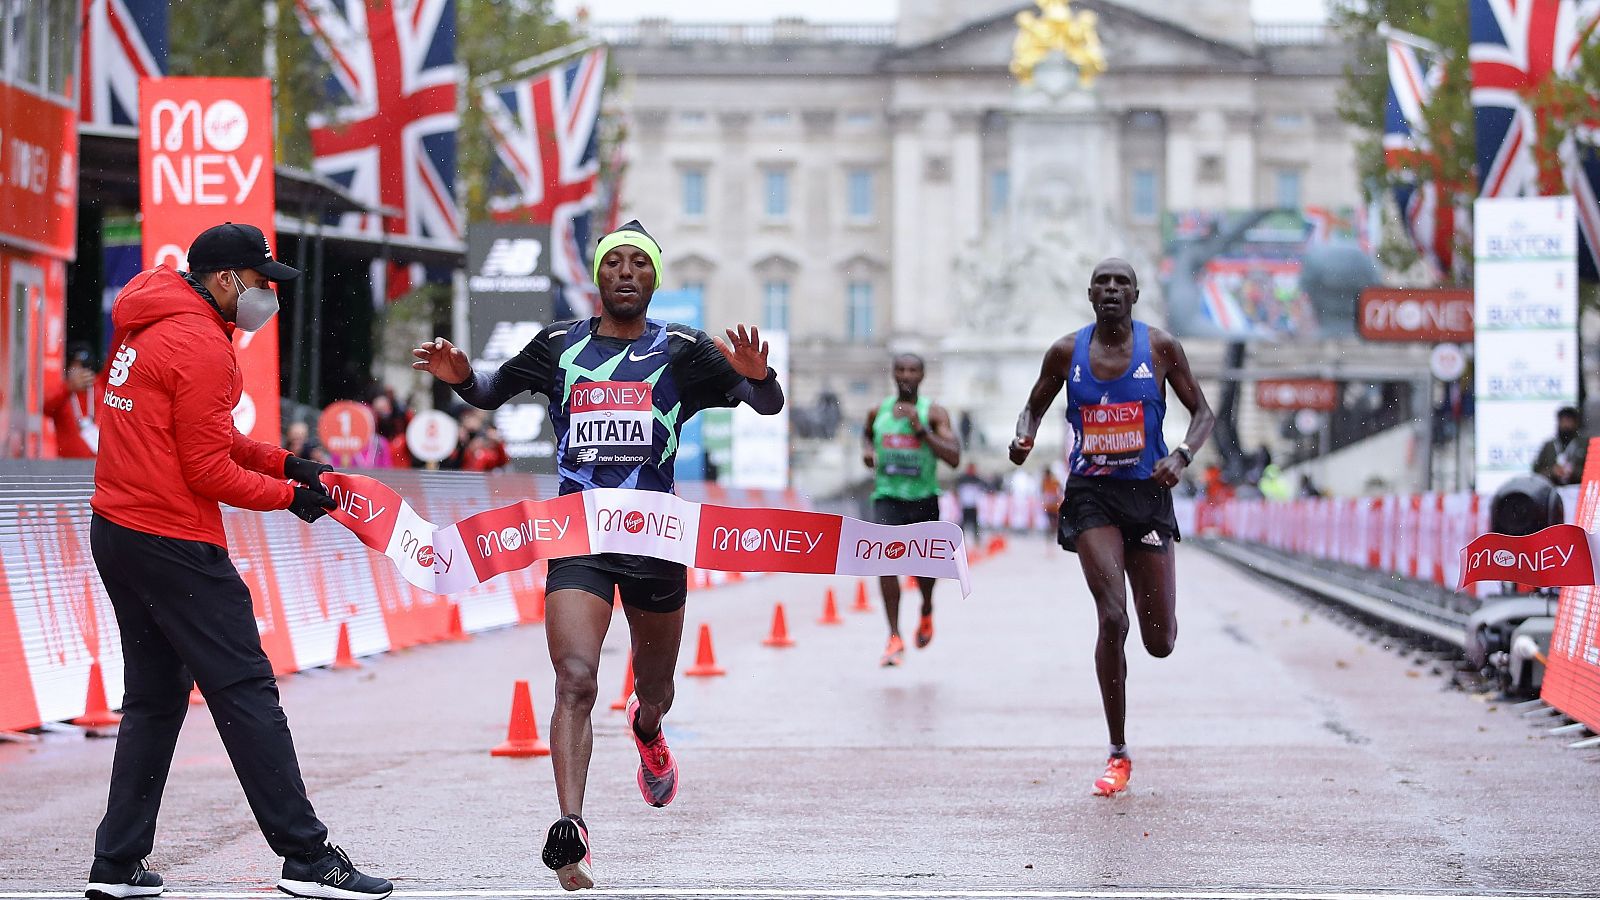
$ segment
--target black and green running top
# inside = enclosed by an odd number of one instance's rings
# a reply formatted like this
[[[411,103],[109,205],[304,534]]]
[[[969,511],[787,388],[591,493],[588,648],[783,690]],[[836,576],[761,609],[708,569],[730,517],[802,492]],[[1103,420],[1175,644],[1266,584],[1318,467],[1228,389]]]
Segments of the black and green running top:
[[[892,395],[883,401],[873,422],[873,435],[876,464],[873,499],[920,500],[939,495],[936,468],[937,458],[927,440],[918,437],[911,421],[893,414],[898,398]],[[925,429],[932,403],[926,397],[916,400],[916,414]]]
[[[563,494],[601,487],[673,492],[674,461],[682,425],[699,410],[737,406],[742,399],[766,415],[763,398],[732,366],[703,331],[647,319],[643,335],[634,340],[598,335],[599,318],[554,323],[540,332],[526,347],[491,376],[480,374],[454,390],[468,403],[490,410],[524,391],[546,395],[557,444],[557,466]],[[781,390],[772,384],[776,411],[782,407]]]

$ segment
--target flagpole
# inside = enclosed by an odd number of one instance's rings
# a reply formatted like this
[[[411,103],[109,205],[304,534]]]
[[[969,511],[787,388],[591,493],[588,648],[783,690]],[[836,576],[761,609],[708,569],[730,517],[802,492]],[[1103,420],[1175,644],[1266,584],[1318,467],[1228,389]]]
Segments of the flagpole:
[[[1437,54],[1443,52],[1439,45],[1427,39],[1394,27],[1385,22],[1380,22],[1377,28],[1378,35],[1387,40],[1403,43],[1428,52]]]
[[[603,45],[601,40],[591,38],[587,38],[526,59],[501,70],[497,70],[474,77],[471,84],[476,87],[488,86],[507,81],[523,74],[543,68],[568,57],[577,55]]]

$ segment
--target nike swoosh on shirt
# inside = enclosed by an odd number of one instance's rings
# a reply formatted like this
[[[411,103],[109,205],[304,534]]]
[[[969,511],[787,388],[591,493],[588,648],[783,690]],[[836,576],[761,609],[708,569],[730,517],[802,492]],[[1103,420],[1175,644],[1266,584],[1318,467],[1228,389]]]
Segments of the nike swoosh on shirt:
[[[642,356],[629,352],[629,358],[631,361],[638,362],[643,361],[653,356],[661,354],[666,351],[657,350]]]

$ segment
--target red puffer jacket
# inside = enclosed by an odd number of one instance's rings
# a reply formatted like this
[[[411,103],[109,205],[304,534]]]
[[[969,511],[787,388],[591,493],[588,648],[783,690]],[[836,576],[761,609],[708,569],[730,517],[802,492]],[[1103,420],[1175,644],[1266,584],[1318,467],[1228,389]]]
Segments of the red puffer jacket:
[[[284,476],[285,449],[247,439],[236,431],[231,413],[241,397],[242,381],[231,340],[232,326],[177,272],[163,265],[136,276],[117,297],[112,311],[114,356],[96,381],[101,402],[99,455],[91,504],[96,513],[119,525],[147,533],[227,547],[218,503],[254,510],[287,509],[294,495]]]

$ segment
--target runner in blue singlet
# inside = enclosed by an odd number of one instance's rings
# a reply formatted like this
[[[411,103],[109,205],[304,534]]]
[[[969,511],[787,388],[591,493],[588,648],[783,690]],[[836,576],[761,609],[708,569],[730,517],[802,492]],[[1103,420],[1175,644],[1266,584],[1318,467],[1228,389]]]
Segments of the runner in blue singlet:
[[[1072,440],[1069,478],[1059,516],[1059,541],[1065,549],[1077,553],[1100,616],[1095,661],[1112,746],[1106,771],[1094,784],[1095,793],[1106,797],[1126,789],[1132,767],[1124,732],[1128,589],[1130,585],[1144,646],[1156,658],[1171,654],[1176,639],[1175,580],[1172,542],[1181,539],[1169,492],[1212,430],[1214,418],[1177,339],[1131,318],[1139,294],[1136,273],[1126,261],[1107,258],[1094,269],[1088,294],[1097,321],[1051,345],[1019,421],[1009,458],[1019,466],[1029,457],[1043,415],[1064,386],[1068,394],[1067,418]],[[1168,384],[1192,415],[1185,441],[1168,453],[1162,433]]]

